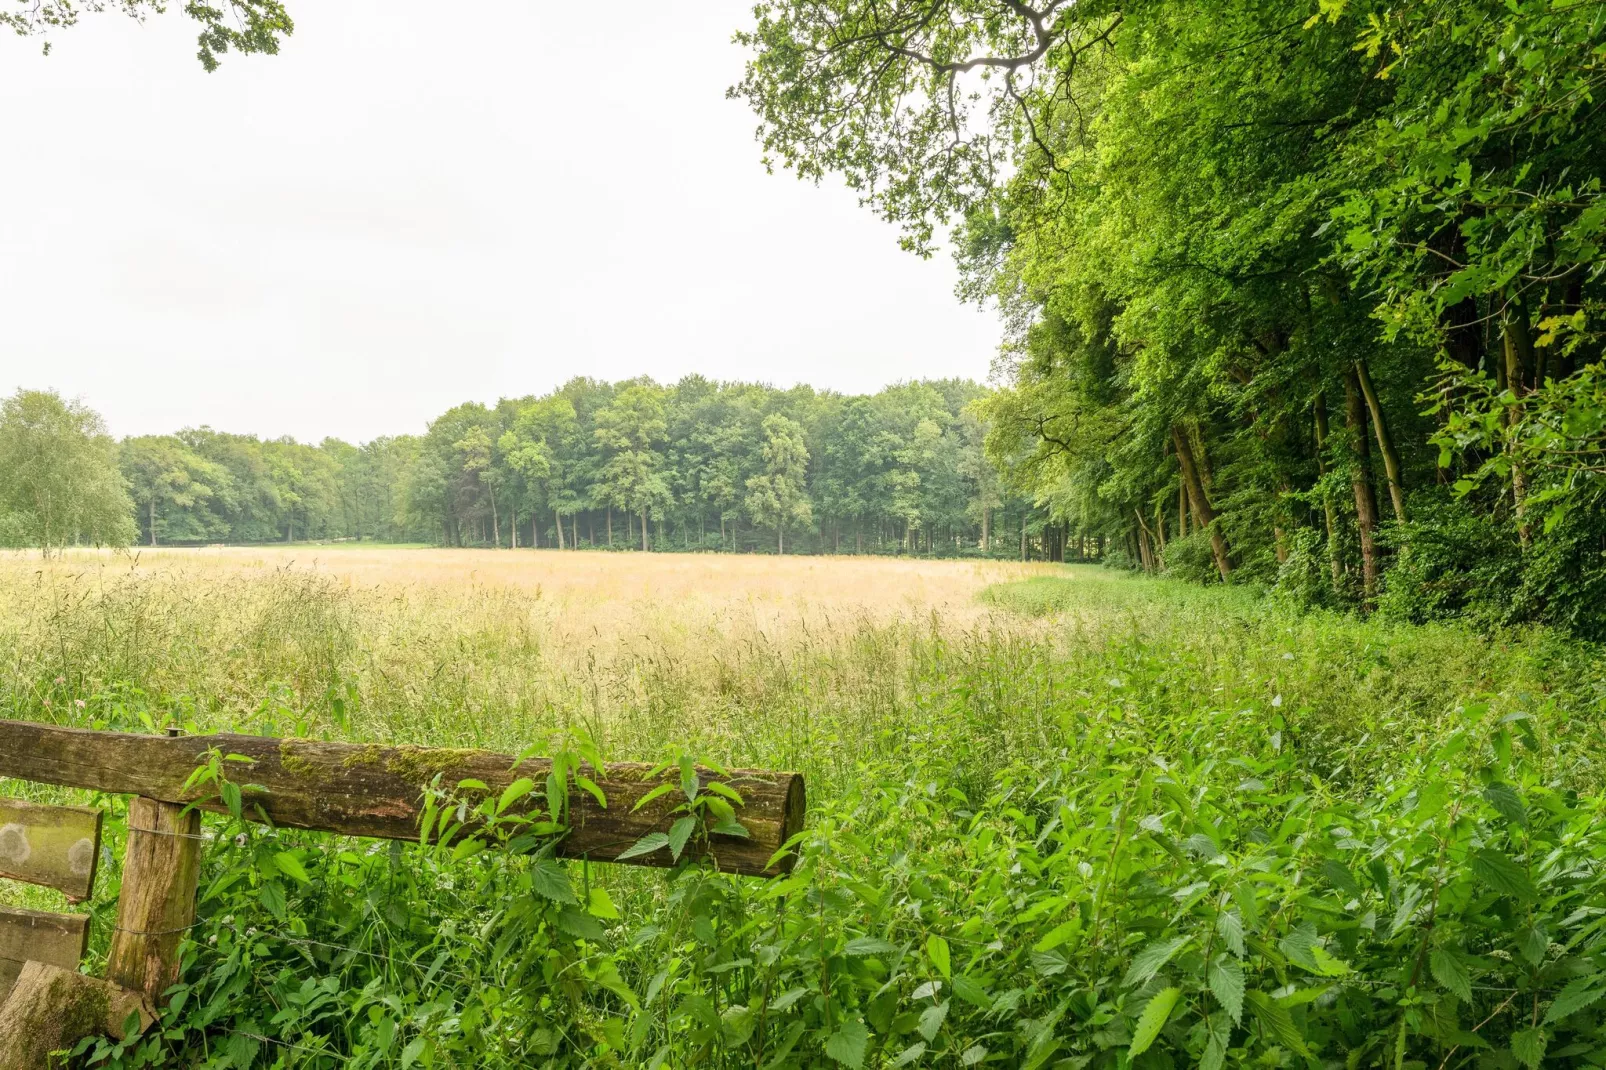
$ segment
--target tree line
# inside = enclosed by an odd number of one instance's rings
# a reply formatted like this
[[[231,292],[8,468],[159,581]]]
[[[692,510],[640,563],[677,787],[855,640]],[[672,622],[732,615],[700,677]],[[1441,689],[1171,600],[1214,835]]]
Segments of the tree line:
[[[1606,18],[1600,5],[1532,0],[1446,0],[1409,6],[1378,0],[1094,0],[950,4],[937,0],[760,2],[745,80],[734,90],[755,108],[766,153],[811,179],[836,171],[924,253],[952,222],[967,297],[996,301],[1006,314],[1006,388],[980,404],[1010,487],[1044,503],[1075,532],[1104,534],[1133,567],[1274,586],[1300,601],[1386,609],[1412,619],[1465,615],[1493,624],[1540,619],[1606,636],[1606,375],[1602,375],[1606,164]]]
[[[12,545],[256,543],[348,539],[504,548],[592,548],[837,553],[976,554],[1058,560],[1066,553],[1063,531],[1046,506],[1009,489],[986,454],[985,389],[960,380],[902,383],[866,396],[711,381],[694,375],[667,387],[644,378],[613,384],[578,377],[546,395],[458,405],[437,417],[422,435],[387,436],[357,446],[331,437],[315,445],[200,428],[113,441],[94,412],[48,392],[20,391],[0,407],[0,531]],[[30,467],[29,454],[49,460]]]

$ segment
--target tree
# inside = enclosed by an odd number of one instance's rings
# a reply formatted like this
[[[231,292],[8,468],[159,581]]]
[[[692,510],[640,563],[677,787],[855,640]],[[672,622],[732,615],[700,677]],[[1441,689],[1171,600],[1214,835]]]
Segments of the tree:
[[[662,470],[662,457],[655,448],[661,443],[667,427],[662,390],[656,386],[638,383],[621,391],[609,406],[597,413],[596,442],[607,454],[600,481],[608,502],[640,514],[642,551],[650,550],[649,519],[655,513],[660,514],[670,500],[669,485]]]
[[[187,3],[184,12],[200,24],[198,58],[206,71],[211,72],[219,68],[221,56],[231,51],[243,54],[277,54],[282,39],[293,33],[293,22],[280,0],[225,0],[223,4]],[[82,9],[97,12],[113,5],[96,0],[80,3],[73,0],[35,0],[20,11],[0,12],[0,26],[7,26],[22,37],[41,36],[58,29],[75,25]],[[119,0],[115,6],[131,17],[141,21],[149,15],[165,13],[165,0]],[[46,38],[44,50],[50,52],[50,41]]]
[[[76,541],[124,548],[137,534],[132,517],[134,506],[117,463],[117,447],[99,415],[78,401],[67,401],[53,391],[20,390],[0,403],[0,529],[7,541],[41,548],[46,554]]]
[[[755,523],[774,528],[777,534],[778,553],[785,554],[785,532],[788,524],[806,525],[812,521],[812,507],[807,491],[806,481],[809,457],[802,426],[781,414],[773,414],[764,419],[763,472],[746,480],[747,491],[746,506]]]
[[[227,537],[228,523],[205,506],[219,493],[214,488],[226,488],[231,478],[227,469],[194,453],[174,436],[145,436],[122,441],[119,464],[144,527],[144,535],[150,546],[157,546],[159,534],[173,541],[208,541]]]

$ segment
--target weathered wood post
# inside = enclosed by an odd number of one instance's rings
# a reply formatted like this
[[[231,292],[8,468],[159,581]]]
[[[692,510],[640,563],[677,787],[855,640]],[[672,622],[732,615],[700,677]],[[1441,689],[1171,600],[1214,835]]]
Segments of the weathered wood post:
[[[179,980],[179,946],[194,923],[200,859],[200,814],[175,803],[138,796],[130,801],[128,816],[128,840],[116,922],[108,957],[106,979],[144,994],[152,1006],[161,1006],[163,992]],[[178,730],[169,729],[168,736],[179,736]]]

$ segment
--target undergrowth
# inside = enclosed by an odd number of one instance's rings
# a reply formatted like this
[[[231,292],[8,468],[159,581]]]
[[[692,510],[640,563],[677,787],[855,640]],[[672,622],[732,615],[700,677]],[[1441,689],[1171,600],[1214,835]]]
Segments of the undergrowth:
[[[940,619],[854,620],[787,637],[656,625],[632,641],[557,651],[513,593],[483,591],[478,611],[442,619],[417,595],[376,596],[303,576],[276,576],[236,590],[228,606],[137,583],[88,593],[16,588],[0,636],[0,715],[138,730],[165,724],[519,750],[533,740],[586,738],[615,759],[660,758],[666,744],[727,764],[802,770],[811,806],[791,876],[764,883],[689,866],[672,873],[554,861],[541,837],[475,848],[346,840],[211,817],[199,918],[163,1027],[134,1044],[84,1054],[126,1066],[1114,1067],[1273,1066],[1517,1067],[1605,1065],[1606,826],[1601,821],[1602,672],[1596,651],[1537,630],[1489,639],[1453,627],[1400,625],[1290,609],[1245,593],[1067,569],[1065,575],[990,588],[995,614],[963,627]],[[117,800],[99,800],[113,810],[105,879],[90,908],[104,914],[116,892]]]

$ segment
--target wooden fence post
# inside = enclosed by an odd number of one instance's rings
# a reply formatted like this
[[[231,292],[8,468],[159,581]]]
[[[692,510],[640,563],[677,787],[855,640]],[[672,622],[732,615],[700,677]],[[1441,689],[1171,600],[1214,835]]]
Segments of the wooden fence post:
[[[138,797],[129,802],[128,841],[116,922],[106,967],[106,979],[145,994],[153,1007],[162,1005],[162,993],[179,979],[178,947],[194,922],[200,859],[200,814],[176,804]]]

